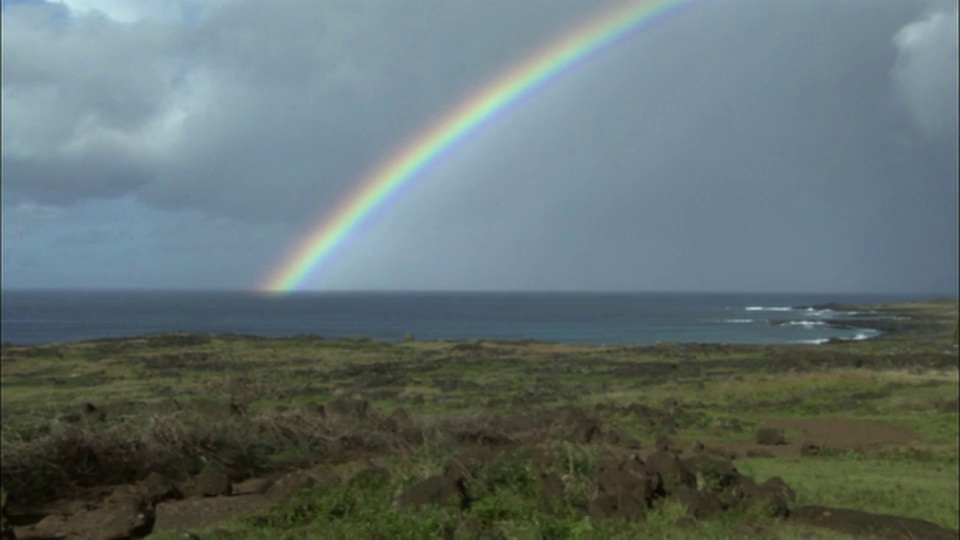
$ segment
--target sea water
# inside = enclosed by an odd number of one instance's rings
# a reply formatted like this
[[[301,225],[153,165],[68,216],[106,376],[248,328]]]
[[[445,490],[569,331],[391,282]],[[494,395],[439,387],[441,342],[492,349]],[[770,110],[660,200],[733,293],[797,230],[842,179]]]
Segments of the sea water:
[[[852,316],[846,312],[810,307],[827,303],[864,304],[924,299],[915,295],[815,294],[645,293],[506,293],[370,292],[306,293],[272,296],[246,292],[105,291],[4,291],[2,295],[2,339],[4,343],[27,344],[64,342],[168,332],[249,334],[279,337],[310,333],[328,338],[363,335],[377,340],[400,341],[407,332],[419,340],[460,339],[531,340],[579,344],[651,344],[659,342],[752,343],[821,343],[829,339],[866,339],[879,335],[860,317],[853,326],[828,323]]]

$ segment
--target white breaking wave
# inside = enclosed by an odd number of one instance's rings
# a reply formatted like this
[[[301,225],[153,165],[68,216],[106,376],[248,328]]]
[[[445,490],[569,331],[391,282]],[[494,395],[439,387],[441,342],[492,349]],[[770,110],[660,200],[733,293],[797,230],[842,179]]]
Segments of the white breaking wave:
[[[805,328],[812,328],[820,326],[824,326],[826,323],[822,321],[814,321],[800,320],[798,321],[790,321],[783,323],[784,325],[795,326],[801,326]]]
[[[725,323],[736,324],[744,324],[756,322],[755,321],[754,319],[724,319],[721,321]]]
[[[747,311],[775,311],[780,312],[791,311],[795,308],[789,307],[777,307],[755,306],[749,306],[744,309]]]
[[[793,342],[796,343],[807,344],[811,344],[818,345],[826,343],[830,339],[828,338],[820,338],[818,339],[804,340],[800,340]]]

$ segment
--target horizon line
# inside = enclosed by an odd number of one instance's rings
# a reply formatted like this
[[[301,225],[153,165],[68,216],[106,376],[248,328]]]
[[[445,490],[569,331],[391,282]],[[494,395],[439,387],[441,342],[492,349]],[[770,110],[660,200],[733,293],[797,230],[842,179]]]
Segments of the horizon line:
[[[290,291],[288,295],[389,294],[711,294],[814,295],[853,295],[908,296],[912,295],[939,296],[948,299],[960,299],[960,291],[887,291],[865,290],[731,290],[696,289],[604,289],[582,288],[560,289],[511,289],[507,288],[473,289],[428,289],[400,288],[396,289],[374,288],[346,288],[342,289],[302,290]],[[247,293],[263,296],[275,296],[258,289],[244,288],[161,287],[18,287],[2,286],[0,292],[159,292],[212,293]]]

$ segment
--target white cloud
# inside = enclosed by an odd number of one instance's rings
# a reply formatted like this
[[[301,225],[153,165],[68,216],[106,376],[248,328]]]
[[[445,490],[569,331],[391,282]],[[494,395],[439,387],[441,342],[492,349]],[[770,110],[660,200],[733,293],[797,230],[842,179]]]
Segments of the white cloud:
[[[893,72],[894,82],[915,124],[927,137],[935,138],[957,132],[958,59],[958,8],[955,3],[952,9],[930,11],[921,18],[906,25],[894,35],[894,42],[900,52]]]
[[[206,9],[229,0],[56,0],[52,2],[63,6],[74,16],[98,15],[117,23],[126,24],[131,24],[147,21],[159,21],[170,22],[197,16]]]

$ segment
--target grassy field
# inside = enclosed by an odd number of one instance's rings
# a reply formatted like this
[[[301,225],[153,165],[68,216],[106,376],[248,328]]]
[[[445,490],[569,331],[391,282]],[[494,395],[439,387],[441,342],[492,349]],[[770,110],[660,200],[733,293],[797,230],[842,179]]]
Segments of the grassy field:
[[[957,301],[870,306],[892,317],[870,322],[887,332],[877,340],[805,346],[680,345],[594,347],[481,341],[380,343],[360,338],[331,340],[309,335],[286,339],[178,334],[39,346],[2,347],[2,477],[5,525],[19,537],[103,537],[111,526],[137,537],[180,538],[185,531],[202,538],[845,538],[872,532],[880,537],[954,537],[959,525]],[[823,510],[817,507],[865,511],[882,517]]]

